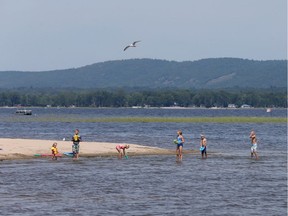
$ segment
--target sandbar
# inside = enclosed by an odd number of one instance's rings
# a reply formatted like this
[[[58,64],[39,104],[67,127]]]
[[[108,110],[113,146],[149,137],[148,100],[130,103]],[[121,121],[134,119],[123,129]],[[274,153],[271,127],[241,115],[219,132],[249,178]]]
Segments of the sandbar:
[[[35,139],[20,139],[4,138],[0,138],[0,160],[26,159],[32,158],[36,158],[34,154],[51,154],[51,147],[54,142],[57,142],[57,146],[59,153],[70,152],[72,151],[72,141],[43,140]],[[175,154],[175,149],[167,149],[147,146],[135,144],[125,143],[119,143],[97,142],[80,142],[80,157],[86,157],[109,156],[117,156],[116,145],[121,144],[123,145],[128,144],[131,146],[127,151],[128,156],[146,155],[170,155]],[[192,150],[187,150],[183,153],[192,153]]]

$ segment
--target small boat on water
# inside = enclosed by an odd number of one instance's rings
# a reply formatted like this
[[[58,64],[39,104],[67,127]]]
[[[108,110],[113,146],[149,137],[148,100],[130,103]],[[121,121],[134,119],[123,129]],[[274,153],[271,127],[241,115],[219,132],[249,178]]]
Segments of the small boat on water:
[[[32,110],[20,109],[22,110],[16,110],[16,114],[28,115],[32,115]]]

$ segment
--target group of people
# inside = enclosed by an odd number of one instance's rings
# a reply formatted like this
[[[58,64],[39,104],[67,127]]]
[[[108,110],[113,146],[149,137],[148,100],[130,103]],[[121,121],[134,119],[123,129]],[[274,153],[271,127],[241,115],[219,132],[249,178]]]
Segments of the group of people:
[[[73,159],[77,160],[79,157],[79,151],[80,143],[82,140],[82,139],[79,133],[79,129],[75,129],[74,134],[72,137],[71,142],[72,140],[72,151]],[[118,157],[119,159],[123,157],[124,156],[127,160],[128,156],[125,150],[128,149],[129,149],[129,145],[118,145],[117,144],[116,149],[118,153]],[[52,160],[57,160],[57,158],[59,154],[59,152],[57,148],[57,144],[58,143],[54,142],[51,148],[52,158]]]
[[[183,145],[185,141],[183,134],[181,130],[178,130],[177,133],[177,138],[174,143],[177,145],[176,148],[176,160],[178,161],[182,161],[183,155]],[[207,140],[205,136],[206,135],[201,134],[200,146],[200,150],[202,157],[202,159],[207,158]]]
[[[76,159],[76,161],[79,157],[79,152],[80,142],[82,141],[81,137],[79,133],[79,129],[75,129],[74,134],[72,137],[71,141],[73,142],[72,147],[72,153],[73,159]],[[51,148],[52,158],[52,160],[57,160],[58,156],[59,156],[59,152],[57,148],[57,144],[58,143],[54,142]]]
[[[176,148],[176,160],[178,161],[182,161],[183,155],[183,145],[185,141],[184,137],[181,130],[178,130],[177,133],[177,138],[174,143],[177,145]],[[251,148],[251,158],[253,158],[255,156],[256,159],[258,159],[257,148],[257,141],[256,134],[254,130],[252,130],[249,137],[251,140],[252,147]],[[205,136],[206,135],[201,134],[200,146],[200,150],[202,157],[202,159],[207,158],[207,140]]]
[[[182,161],[183,155],[183,146],[185,142],[185,140],[183,134],[181,130],[177,130],[177,139],[173,142],[177,145],[176,148],[176,160],[178,161]],[[73,136],[72,137],[71,141],[73,142],[72,147],[73,159],[78,159],[79,157],[79,144],[82,140],[81,136],[79,135],[79,131],[80,130],[76,129]],[[251,140],[252,147],[251,148],[251,157],[252,159],[254,155],[256,159],[258,159],[257,148],[257,141],[256,134],[254,130],[252,130],[249,137]],[[200,150],[202,158],[202,159],[207,158],[207,140],[205,136],[206,135],[201,134],[200,146]],[[123,156],[127,159],[128,157],[125,150],[129,149],[129,145],[123,145],[117,144],[116,149],[118,153],[118,157],[120,160]],[[59,153],[57,148],[57,144],[58,143],[54,142],[51,148],[52,154],[52,158],[53,160],[57,160],[57,156]]]

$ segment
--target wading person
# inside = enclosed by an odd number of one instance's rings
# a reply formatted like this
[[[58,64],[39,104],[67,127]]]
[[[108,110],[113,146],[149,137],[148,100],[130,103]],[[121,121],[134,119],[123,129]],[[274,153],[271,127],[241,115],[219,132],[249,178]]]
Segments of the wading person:
[[[182,161],[183,156],[182,151],[183,153],[183,145],[185,141],[184,136],[183,138],[182,132],[183,131],[179,130],[177,132],[177,139],[176,154],[176,160],[179,161],[179,160]]]
[[[201,134],[200,148],[201,156],[202,154],[202,159],[204,159],[204,154],[206,159],[207,157],[207,148],[206,150],[207,146],[207,140],[205,136]]]
[[[252,146],[251,149],[251,157],[252,159],[254,154],[255,156],[255,158],[258,159],[257,148],[257,141],[256,134],[254,130],[252,130],[249,137],[250,137]]]

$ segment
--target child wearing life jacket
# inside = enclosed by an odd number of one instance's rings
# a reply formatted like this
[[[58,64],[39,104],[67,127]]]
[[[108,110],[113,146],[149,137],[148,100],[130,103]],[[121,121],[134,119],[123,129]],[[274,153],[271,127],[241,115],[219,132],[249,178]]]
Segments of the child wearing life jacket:
[[[77,129],[76,128],[73,137],[72,135],[72,140],[71,140],[73,143],[72,147],[73,157],[74,159],[78,159],[79,157],[79,149],[80,145],[79,144],[82,140],[81,141],[81,136],[79,134],[79,130]]]
[[[58,143],[54,142],[51,148],[52,153],[53,157],[52,155],[52,160],[57,160],[57,154],[59,153],[57,148],[57,144]]]

